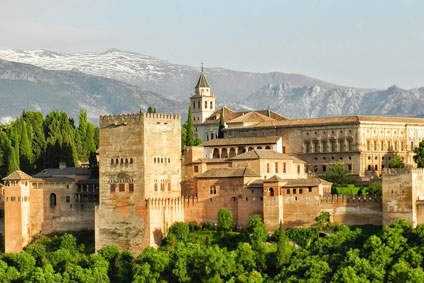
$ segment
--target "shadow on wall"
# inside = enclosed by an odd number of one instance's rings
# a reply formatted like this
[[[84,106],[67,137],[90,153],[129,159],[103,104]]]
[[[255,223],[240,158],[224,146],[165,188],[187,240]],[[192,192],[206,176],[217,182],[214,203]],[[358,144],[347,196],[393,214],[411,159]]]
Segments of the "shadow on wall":
[[[154,240],[156,245],[160,245],[161,242],[163,238],[163,234],[161,230],[158,228],[156,228],[153,233]]]

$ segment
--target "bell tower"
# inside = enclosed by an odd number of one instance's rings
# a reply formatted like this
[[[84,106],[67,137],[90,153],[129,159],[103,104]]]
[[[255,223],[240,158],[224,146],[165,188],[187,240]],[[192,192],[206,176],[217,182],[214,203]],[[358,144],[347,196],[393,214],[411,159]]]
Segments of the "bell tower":
[[[206,120],[215,110],[215,100],[216,100],[214,92],[212,92],[209,84],[206,78],[203,68],[203,62],[201,68],[201,73],[198,81],[195,87],[195,93],[190,95],[190,104],[192,108],[193,117],[194,125],[200,124]]]

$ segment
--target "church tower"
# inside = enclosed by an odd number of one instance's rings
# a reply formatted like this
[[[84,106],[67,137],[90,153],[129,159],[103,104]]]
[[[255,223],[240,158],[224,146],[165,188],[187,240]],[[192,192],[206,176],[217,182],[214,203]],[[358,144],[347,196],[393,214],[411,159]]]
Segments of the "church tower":
[[[215,100],[216,100],[214,92],[212,92],[203,70],[203,65],[202,70],[198,81],[195,87],[195,93],[190,95],[190,104],[192,108],[193,117],[194,125],[200,124],[206,120],[215,110]]]

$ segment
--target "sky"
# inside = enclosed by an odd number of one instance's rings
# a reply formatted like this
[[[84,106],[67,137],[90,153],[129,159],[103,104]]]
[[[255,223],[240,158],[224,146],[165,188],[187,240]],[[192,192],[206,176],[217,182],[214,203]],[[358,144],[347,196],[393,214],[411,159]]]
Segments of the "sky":
[[[221,67],[241,71],[298,73],[341,85],[368,88],[386,88],[394,84],[406,89],[424,86],[424,1],[420,0],[301,0],[283,1],[265,0],[259,1],[217,0],[211,1],[173,0],[119,0],[0,0],[0,49],[43,49],[66,53],[79,52],[101,52],[114,48],[146,54],[175,63],[198,66],[202,60],[206,67]]]

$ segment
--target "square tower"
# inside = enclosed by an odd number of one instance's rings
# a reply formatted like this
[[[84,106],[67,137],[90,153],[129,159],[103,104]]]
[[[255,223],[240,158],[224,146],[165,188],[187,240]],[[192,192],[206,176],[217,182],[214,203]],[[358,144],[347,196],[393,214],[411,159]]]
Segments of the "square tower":
[[[100,132],[99,141],[99,203],[95,215],[95,221],[96,251],[107,245],[114,245],[138,254],[144,247],[153,245],[150,230],[150,218],[148,204],[150,199],[174,199],[180,197],[181,193],[180,185],[181,177],[181,117],[177,115],[139,113],[127,115],[105,116],[100,117],[99,128]],[[165,233],[166,224],[170,225],[173,223],[163,223],[163,227],[156,228],[155,233]]]

